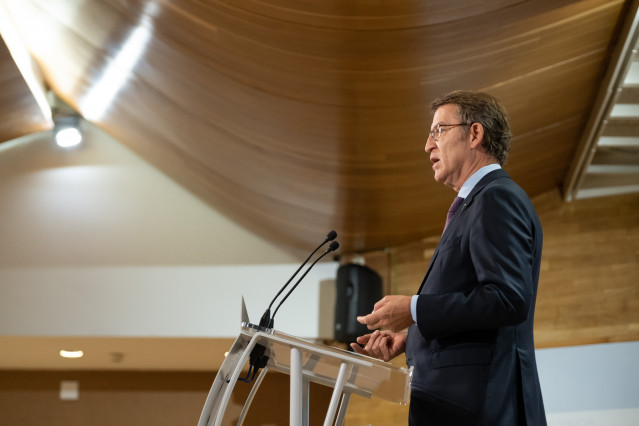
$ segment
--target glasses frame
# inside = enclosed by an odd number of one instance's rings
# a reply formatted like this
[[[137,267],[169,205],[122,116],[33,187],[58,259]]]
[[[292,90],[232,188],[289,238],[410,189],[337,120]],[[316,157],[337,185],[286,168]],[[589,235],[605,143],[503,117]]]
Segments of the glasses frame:
[[[468,126],[472,123],[459,123],[457,124],[437,124],[434,129],[430,130],[428,133],[431,138],[435,141],[439,141],[441,137],[442,133],[443,133],[449,129],[445,129],[446,127],[450,128],[453,127],[464,126]]]

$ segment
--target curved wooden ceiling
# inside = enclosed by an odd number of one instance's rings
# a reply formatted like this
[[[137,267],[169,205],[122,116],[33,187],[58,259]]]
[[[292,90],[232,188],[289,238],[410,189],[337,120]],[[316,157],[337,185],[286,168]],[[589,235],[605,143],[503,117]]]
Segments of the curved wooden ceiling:
[[[430,163],[423,150],[431,118],[428,108],[431,99],[455,88],[486,90],[500,98],[509,111],[515,136],[507,170],[533,196],[560,187],[566,177],[622,21],[631,1],[504,0],[482,1],[411,1],[397,2],[281,0],[262,1],[184,0],[169,1],[119,0],[3,0],[6,7],[50,88],[82,115],[111,134],[218,209],[258,234],[296,250],[312,248],[331,228],[338,231],[343,251],[364,251],[397,245],[440,234],[452,191],[433,181]],[[26,114],[34,104],[16,108],[23,96],[3,90],[0,96],[3,117],[14,109]],[[10,123],[0,124],[0,140],[17,136]],[[28,133],[46,125],[25,120],[22,132]],[[7,67],[7,52],[0,52],[1,67]]]

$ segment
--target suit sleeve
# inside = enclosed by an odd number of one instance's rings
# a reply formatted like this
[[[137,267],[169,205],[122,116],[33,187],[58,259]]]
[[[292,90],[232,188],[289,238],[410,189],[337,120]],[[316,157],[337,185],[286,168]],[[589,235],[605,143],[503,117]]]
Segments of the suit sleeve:
[[[475,197],[463,219],[463,236],[458,238],[459,245],[448,252],[441,261],[443,270],[449,269],[448,274],[442,273],[442,290],[436,294],[420,294],[417,301],[417,324],[422,335],[428,339],[448,336],[454,334],[483,329],[492,329],[520,323],[527,319],[533,302],[533,272],[535,235],[534,212],[527,197],[502,186],[497,186],[483,189],[481,196]],[[457,273],[445,264],[447,258],[462,261],[463,268],[457,267],[457,271],[466,270],[467,274]],[[459,275],[469,282],[452,283]],[[446,279],[451,279],[451,284],[447,285]],[[450,287],[456,291],[447,291]]]

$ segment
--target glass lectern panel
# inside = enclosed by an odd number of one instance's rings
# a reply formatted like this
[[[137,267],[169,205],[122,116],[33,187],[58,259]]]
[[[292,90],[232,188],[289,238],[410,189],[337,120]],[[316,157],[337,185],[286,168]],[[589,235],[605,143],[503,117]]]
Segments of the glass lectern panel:
[[[412,370],[396,366],[376,359],[351,352],[318,344],[270,329],[263,328],[243,322],[240,334],[233,345],[217,374],[205,403],[198,426],[220,426],[235,383],[238,381],[241,370],[248,362],[251,354],[257,346],[264,350],[264,354],[268,359],[254,385],[244,407],[241,419],[250,406],[250,402],[265,372],[274,370],[291,376],[291,397],[290,408],[303,404],[303,409],[291,413],[291,426],[304,425],[308,423],[300,419],[308,418],[307,405],[304,401],[304,389],[294,389],[294,383],[301,383],[306,387],[310,382],[334,388],[325,423],[331,425],[335,414],[338,420],[336,424],[341,425],[343,420],[342,415],[348,404],[348,399],[352,393],[368,397],[375,397],[401,404],[406,404],[409,396]],[[250,368],[245,379],[253,383],[254,373]],[[340,405],[339,394],[344,397]],[[335,413],[339,404],[339,413]],[[294,413],[298,420],[293,420]]]
[[[243,323],[241,333],[249,340],[255,338],[257,343],[266,347],[266,354],[269,358],[268,363],[269,368],[285,373],[290,375],[290,355],[292,347],[298,348],[302,354],[302,373],[304,378],[312,382],[329,386],[334,384],[339,372],[341,364],[345,362],[352,366],[350,373],[345,385],[345,391],[368,397],[374,396],[389,401],[402,404],[407,403],[410,389],[411,369],[395,366],[386,362],[366,356],[340,349],[318,344],[271,329],[263,329],[248,323]],[[245,348],[237,347],[240,351]]]

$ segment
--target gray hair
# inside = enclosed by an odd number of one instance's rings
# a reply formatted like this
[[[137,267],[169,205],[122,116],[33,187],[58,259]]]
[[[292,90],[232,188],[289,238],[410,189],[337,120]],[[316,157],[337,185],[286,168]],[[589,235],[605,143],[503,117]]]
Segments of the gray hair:
[[[506,162],[510,148],[511,134],[509,119],[505,110],[501,102],[491,95],[481,92],[460,90],[456,90],[434,100],[431,104],[431,111],[434,112],[441,106],[447,104],[453,104],[458,106],[458,111],[461,121],[466,124],[478,123],[482,124],[484,131],[484,136],[482,145],[492,157],[493,157],[502,165]]]

